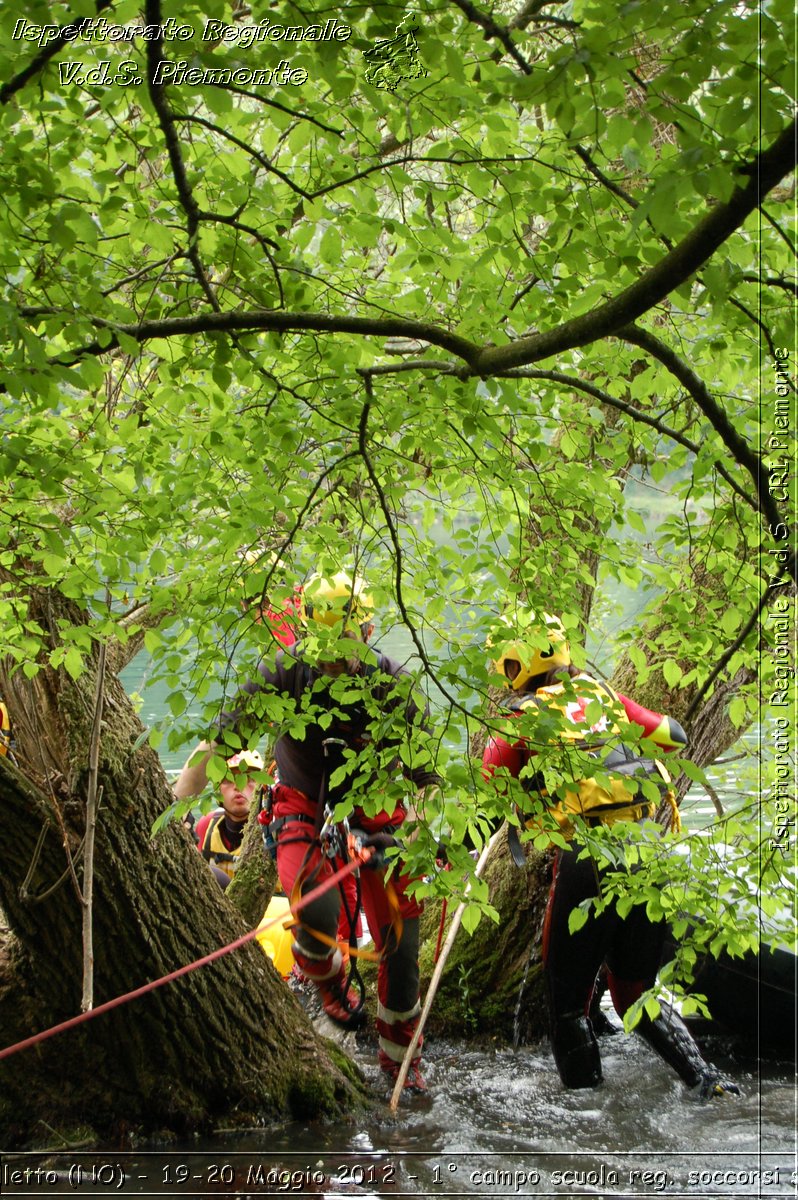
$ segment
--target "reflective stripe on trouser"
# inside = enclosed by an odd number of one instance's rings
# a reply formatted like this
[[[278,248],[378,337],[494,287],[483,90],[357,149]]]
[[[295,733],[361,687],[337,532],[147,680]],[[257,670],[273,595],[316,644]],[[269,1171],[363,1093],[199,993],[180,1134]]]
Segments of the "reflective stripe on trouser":
[[[340,950],[329,951],[325,954],[316,954],[307,951],[295,941],[292,949],[297,966],[303,975],[310,981],[314,983],[321,983],[336,977],[341,971],[343,960]]]
[[[397,1012],[386,1008],[378,1002],[376,1025],[379,1044],[379,1060],[382,1066],[392,1063],[401,1063],[412,1040],[417,1026],[421,1010],[420,999],[412,1009],[406,1012]],[[420,1062],[423,1039],[423,1035],[419,1040],[412,1062],[416,1064]]]

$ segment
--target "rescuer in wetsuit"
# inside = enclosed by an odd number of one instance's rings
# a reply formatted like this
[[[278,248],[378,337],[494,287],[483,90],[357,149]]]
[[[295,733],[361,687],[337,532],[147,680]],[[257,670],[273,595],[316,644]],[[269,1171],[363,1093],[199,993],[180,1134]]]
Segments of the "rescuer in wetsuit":
[[[373,601],[360,580],[339,572],[330,579],[316,575],[303,590],[305,641],[278,653],[274,665],[262,661],[256,678],[243,686],[235,712],[224,717],[219,741],[227,730],[260,730],[271,719],[261,704],[270,696],[287,698],[290,710],[274,748],[279,781],[273,788],[271,829],[276,838],[278,875],[289,898],[297,883],[306,892],[334,871],[334,860],[325,853],[319,837],[325,813],[347,798],[362,754],[370,750],[380,758],[384,770],[393,776],[402,745],[424,746],[426,715],[414,698],[410,675],[390,657],[365,649],[372,634]],[[362,904],[377,951],[385,949],[379,962],[377,1023],[380,1067],[395,1080],[419,1018],[418,919],[422,907],[406,890],[410,880],[399,870],[387,881],[381,868],[361,870]],[[319,991],[326,1014],[346,1027],[362,1023],[362,1007],[348,980],[336,938],[341,900],[338,890],[332,888],[302,911],[293,951],[298,967]],[[382,852],[399,844],[395,835],[411,812],[406,799],[386,813],[354,806],[348,822],[364,834],[364,843]],[[205,766],[212,746],[203,742],[201,761],[187,763],[174,788],[178,799],[198,793],[205,784]],[[440,781],[422,752],[422,765],[401,769],[417,788],[437,786]],[[419,1044],[405,1087],[423,1092]],[[306,716],[298,729],[295,717]]]
[[[205,814],[198,819],[193,830],[198,847],[223,890],[228,886],[239,864],[244,832],[250,809],[258,784],[251,772],[263,771],[263,761],[257,752],[244,751],[230,757],[226,763],[232,775],[218,784],[223,808]]]
[[[642,727],[642,735],[667,752],[686,745],[686,735],[677,721],[645,708],[573,667],[564,628],[557,618],[528,613],[520,619],[521,635],[510,628],[494,665],[513,693],[507,706],[514,716],[525,718],[526,735],[514,741],[499,735],[490,738],[483,757],[483,773],[489,778],[500,768],[521,781],[567,840],[572,837],[580,821],[588,825],[651,820],[657,806],[638,786],[643,781],[656,782],[665,799],[673,800],[663,766],[624,746],[620,731],[625,724]],[[602,1081],[600,1053],[588,1013],[597,975],[604,962],[614,1008],[620,1016],[655,982],[667,931],[665,922],[648,919],[645,905],[637,903],[623,920],[615,907],[591,913],[583,926],[570,934],[569,915],[583,901],[600,894],[601,875],[591,857],[578,858],[579,848],[556,849],[543,935],[543,961],[549,1001],[552,1050],[563,1083],[568,1088],[595,1087]],[[739,1091],[703,1059],[689,1031],[671,1006],[661,1002],[661,1012],[654,1020],[645,1013],[635,1028],[690,1087],[698,1087],[704,1097]],[[596,757],[599,779],[576,778],[558,790],[558,799],[547,797],[542,772],[534,770],[536,758],[551,752],[552,740],[567,749],[585,751]],[[546,827],[539,815],[526,823]],[[542,728],[539,742],[535,740],[535,724]]]

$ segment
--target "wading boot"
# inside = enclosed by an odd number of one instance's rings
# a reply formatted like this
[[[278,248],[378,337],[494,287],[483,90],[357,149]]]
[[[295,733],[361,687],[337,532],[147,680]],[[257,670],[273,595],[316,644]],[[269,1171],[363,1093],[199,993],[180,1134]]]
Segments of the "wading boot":
[[[292,948],[295,961],[303,976],[313,983],[321,999],[323,1009],[327,1016],[344,1028],[355,1029],[361,1026],[366,1018],[365,1009],[356,991],[348,986],[346,970],[339,950],[322,958],[316,958],[306,952],[295,942]]]
[[[568,1089],[594,1088],[603,1081],[599,1048],[589,1019],[582,1012],[559,1015],[552,1024],[551,1043],[555,1060],[563,1085]]]
[[[669,1004],[661,1002],[661,1013],[653,1020],[645,1013],[635,1029],[679,1076],[689,1088],[696,1088],[703,1099],[730,1094],[739,1095],[739,1087],[724,1078],[719,1070],[704,1060],[692,1036],[683,1021]]]
[[[402,1094],[421,1095],[427,1093],[427,1085],[420,1069],[421,1059],[419,1055],[411,1061],[406,1078],[403,1085]],[[385,1056],[383,1052],[379,1052],[380,1068],[390,1082],[392,1092],[398,1078],[402,1063],[395,1062]]]
[[[392,1082],[392,1089],[397,1080],[407,1049],[413,1041],[418,1024],[421,1006],[419,1000],[407,1011],[394,1011],[378,1001],[376,1025],[379,1046],[378,1059],[381,1069]],[[424,1038],[419,1036],[403,1087],[402,1095],[424,1094],[428,1088],[419,1068]]]

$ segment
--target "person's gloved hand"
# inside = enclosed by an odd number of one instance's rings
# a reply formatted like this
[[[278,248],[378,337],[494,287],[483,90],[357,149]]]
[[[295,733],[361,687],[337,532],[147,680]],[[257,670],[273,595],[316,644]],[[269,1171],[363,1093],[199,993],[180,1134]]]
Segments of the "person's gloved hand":
[[[390,832],[381,831],[370,834],[363,838],[361,844],[362,848],[373,848],[374,852],[363,865],[376,869],[386,865],[386,851],[391,848],[401,846],[401,842]]]
[[[740,1095],[739,1088],[732,1082],[723,1078],[717,1070],[711,1069],[706,1071],[699,1085],[699,1094],[702,1099],[706,1100],[727,1095]]]

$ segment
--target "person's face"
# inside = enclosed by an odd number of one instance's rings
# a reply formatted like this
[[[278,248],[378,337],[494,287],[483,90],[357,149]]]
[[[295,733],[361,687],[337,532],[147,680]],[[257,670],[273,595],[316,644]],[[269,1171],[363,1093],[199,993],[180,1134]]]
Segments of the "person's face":
[[[332,661],[319,661],[318,666],[319,672],[328,678],[337,678],[343,675],[354,675],[358,673],[361,658],[357,655]],[[367,642],[374,627],[369,625],[363,627],[361,631],[349,629],[343,632],[339,637],[361,642]]]
[[[241,790],[233,780],[227,779],[223,780],[220,785],[220,790],[222,805],[227,816],[234,822],[243,823],[247,819],[256,788],[256,783],[254,779],[249,778]]]

